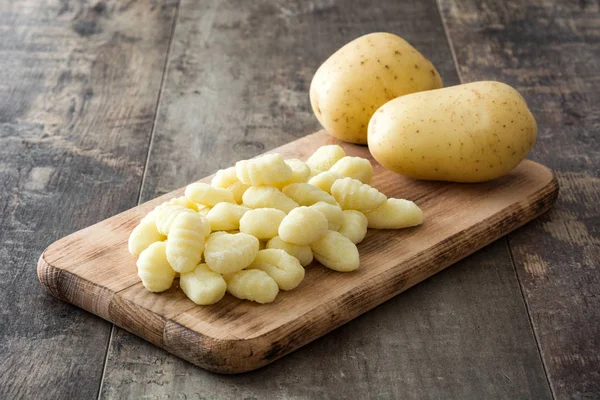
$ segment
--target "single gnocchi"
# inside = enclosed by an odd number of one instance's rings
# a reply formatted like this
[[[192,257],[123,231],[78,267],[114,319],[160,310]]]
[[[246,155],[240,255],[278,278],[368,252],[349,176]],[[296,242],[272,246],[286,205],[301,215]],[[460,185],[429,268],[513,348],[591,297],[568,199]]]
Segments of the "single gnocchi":
[[[309,166],[304,162],[300,160],[296,159],[289,159],[284,162],[291,168],[292,172],[292,176],[287,180],[279,183],[275,185],[278,189],[282,189],[286,186],[293,183],[303,183],[307,182],[311,175],[311,170]]]
[[[214,232],[208,238],[205,245],[204,256],[205,261],[211,270],[224,274],[235,272],[243,269],[250,265],[258,253],[259,249],[259,240],[253,236],[243,233],[238,233],[232,234],[225,232]]]
[[[209,224],[206,218],[196,213],[181,213],[176,217],[171,226],[166,247],[166,251],[167,259],[173,270],[180,273],[184,273],[194,270],[201,260],[204,247],[206,232],[210,232]]]
[[[264,185],[271,185],[286,181],[292,177],[292,170],[288,164],[286,164],[283,158],[280,154],[267,154],[254,159],[238,161],[235,166],[237,178],[244,184],[253,186]]]
[[[288,242],[300,245],[307,245],[318,239],[326,233],[328,229],[328,222],[324,214],[317,210],[303,206],[294,209],[281,221],[278,232],[281,239]]]
[[[337,180],[343,177],[339,175],[330,171],[325,171],[317,174],[309,179],[308,183],[315,186],[328,193],[331,191],[331,187],[336,180]]]
[[[158,232],[164,235],[168,235],[171,226],[173,222],[178,215],[182,213],[194,213],[194,211],[188,208],[178,205],[169,205],[158,209],[156,215],[156,225]]]
[[[342,217],[343,221],[339,230],[338,229],[339,233],[346,237],[355,244],[362,242],[367,233],[368,223],[367,217],[363,213],[359,211],[353,210],[344,210]]]
[[[306,163],[312,170],[323,171],[327,171],[340,159],[346,156],[346,154],[342,147],[338,145],[326,145],[318,148],[309,158]]]
[[[328,223],[328,229],[337,231],[342,225],[343,221],[343,215],[342,210],[337,203],[335,205],[323,202],[318,202],[310,206],[310,207],[324,214],[327,219]]]
[[[291,290],[297,287],[303,279],[305,274],[305,270],[300,264],[299,260],[280,249],[268,249],[259,251],[257,256],[248,269],[257,269],[265,272],[274,279],[280,290]]]
[[[205,264],[200,264],[192,271],[180,275],[179,285],[188,298],[196,304],[201,305],[208,305],[215,304],[223,298],[226,292],[227,285],[222,275],[212,270]]]
[[[232,192],[235,202],[238,204],[242,204],[243,200],[243,195],[245,192],[250,186],[242,183],[243,182],[237,181],[233,183],[227,188]]]
[[[343,177],[348,177],[356,179],[364,183],[369,184],[371,181],[373,172],[373,168],[369,160],[359,157],[355,157],[345,156],[336,162],[329,171],[330,172]]]
[[[301,206],[309,206],[318,202],[323,202],[332,204],[336,204],[336,200],[328,193],[313,185],[306,183],[295,183],[287,186],[283,189],[283,193]]]
[[[358,250],[355,244],[349,239],[338,232],[329,230],[326,234],[316,241],[310,244],[312,250],[315,258],[326,267],[339,272],[349,272],[358,269],[360,264]]]
[[[216,205],[208,212],[206,217],[209,223],[212,231],[227,231],[239,229],[240,220],[245,213],[251,209],[242,205],[224,202]]]
[[[245,213],[239,222],[239,228],[241,232],[254,236],[260,240],[267,240],[277,236],[279,227],[286,214],[281,210],[273,208],[258,208]]]
[[[266,244],[266,249],[279,249],[283,250],[289,254],[297,259],[303,267],[309,265],[313,260],[313,254],[311,249],[309,245],[300,245],[292,243],[286,242],[277,236],[269,240]]]
[[[274,301],[279,291],[279,287],[273,278],[263,271],[258,269],[252,269],[248,270],[243,270],[229,274],[223,276],[227,284],[227,292],[240,299],[254,301],[261,304],[270,303]]]
[[[276,188],[268,186],[252,186],[243,194],[243,204],[253,209],[260,208],[276,208],[288,214],[293,209],[299,206],[296,202],[288,197]]]
[[[185,196],[197,203],[207,206],[212,207],[219,203],[224,202],[235,203],[233,193],[227,189],[211,186],[205,183],[194,183],[187,186],[185,190]]]
[[[138,269],[138,275],[141,279],[143,284],[146,289],[152,292],[162,292],[170,288],[175,277],[175,272],[171,267],[167,259],[166,252],[166,242],[155,242],[141,252],[136,264]]]
[[[131,254],[135,256],[139,256],[141,252],[153,243],[166,240],[166,236],[158,232],[154,218],[143,218],[137,226],[132,231],[128,240],[128,249]]]
[[[344,178],[336,181],[333,183],[331,190],[333,196],[344,210],[351,209],[362,211],[368,211],[376,208],[385,202],[387,197],[376,189],[353,178]]]
[[[380,206],[370,211],[364,212],[368,221],[368,227],[378,229],[398,229],[420,225],[423,221],[423,212],[414,202],[403,199],[390,198]]]
[[[210,211],[211,209],[211,207],[203,206],[205,205],[200,205],[199,208],[198,213],[201,215],[206,217]]]
[[[197,204],[191,200],[184,196],[180,196],[172,199],[165,204],[168,205],[177,205],[185,207],[195,211],[199,210],[198,204]]]
[[[210,185],[214,187],[223,188],[227,188],[239,181],[236,174],[236,170],[235,166],[227,168],[218,170],[215,175],[211,180]]]

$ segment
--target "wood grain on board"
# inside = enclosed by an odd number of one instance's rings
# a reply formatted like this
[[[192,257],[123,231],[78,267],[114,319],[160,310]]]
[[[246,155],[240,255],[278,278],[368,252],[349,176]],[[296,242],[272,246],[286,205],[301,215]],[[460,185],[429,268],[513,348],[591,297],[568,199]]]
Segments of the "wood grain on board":
[[[333,332],[266,367],[244,375],[225,376],[208,373],[118,328],[110,341],[101,396],[105,398],[182,395],[191,398],[301,398],[325,396],[329,398],[410,398],[437,397],[441,393],[457,398],[551,397],[506,243],[503,239]],[[448,86],[459,82],[435,1],[379,1],[375,8],[370,1],[232,1],[200,2],[185,0],[181,4],[141,198],[145,201],[175,189],[244,158],[252,157],[320,128],[309,107],[308,90],[313,73],[328,56],[345,43],[361,35],[376,31],[389,31],[404,37],[434,62]]]
[[[499,80],[514,86],[523,94],[538,122],[539,137],[530,157],[549,166],[556,172],[562,190],[555,208],[542,218],[509,236],[509,244],[552,389],[556,398],[600,398],[600,281],[598,271],[600,256],[600,108],[600,80],[598,76],[600,53],[600,6],[598,2],[578,1],[486,1],[480,2],[439,0],[463,81],[467,82],[485,79]]]
[[[21,0],[0,2],[0,195],[0,398],[92,398],[97,396],[111,325],[100,319],[47,295],[37,281],[34,267],[41,251],[50,243],[65,235],[129,208],[136,204],[176,6],[172,1],[107,2]]]
[[[558,187],[549,169],[527,160],[508,175],[488,183],[471,185],[410,180],[385,169],[371,159],[374,164],[373,185],[391,197],[416,199],[426,216],[426,222],[420,227],[401,230],[370,230],[359,248],[362,268],[352,273],[337,273],[314,263],[307,267],[307,274],[301,285],[293,291],[280,293],[273,303],[262,305],[237,299],[229,295],[215,305],[200,307],[190,301],[175,287],[161,295],[144,291],[138,276],[134,258],[126,251],[129,233],[145,214],[167,199],[181,195],[182,189],[151,201],[68,236],[52,244],[41,256],[38,268],[39,280],[56,296],[103,317],[176,355],[211,371],[225,373],[245,372],[264,366],[332,330],[470,254],[546,211],[558,195]],[[287,157],[305,159],[321,145],[337,142],[323,130],[288,144],[276,150]],[[340,143],[349,155],[371,158],[366,147]]]

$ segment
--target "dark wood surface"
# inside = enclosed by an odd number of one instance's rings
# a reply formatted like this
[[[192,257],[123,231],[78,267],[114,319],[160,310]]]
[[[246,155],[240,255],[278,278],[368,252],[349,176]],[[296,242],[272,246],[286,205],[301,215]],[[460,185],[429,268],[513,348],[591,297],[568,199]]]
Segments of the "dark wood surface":
[[[0,227],[0,398],[131,398],[348,398],[595,398],[600,396],[600,282],[598,275],[600,210],[599,165],[599,4],[585,1],[401,1],[266,1],[39,1],[0,2],[0,86]],[[328,55],[344,43],[364,33],[384,30],[402,35],[434,62],[448,86],[463,80],[498,79],[513,85],[522,92],[539,122],[540,136],[530,157],[555,169],[562,189],[557,206],[550,213],[328,335],[261,370],[240,376],[220,376],[201,370],[85,312],[49,297],[36,280],[35,264],[43,248],[60,237],[240,160],[317,130],[318,125],[310,110],[307,92],[313,72]]]

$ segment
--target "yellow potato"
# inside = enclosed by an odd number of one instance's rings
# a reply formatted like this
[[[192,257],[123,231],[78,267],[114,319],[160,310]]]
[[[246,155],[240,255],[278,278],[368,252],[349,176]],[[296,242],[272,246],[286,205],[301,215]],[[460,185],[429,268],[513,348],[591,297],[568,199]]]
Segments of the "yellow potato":
[[[396,97],[425,90],[437,89],[443,86],[442,80],[434,66],[420,53],[402,38],[388,33],[373,33],[358,38],[339,49],[322,64],[314,75],[310,89],[310,100],[315,115],[324,128],[334,136],[345,141],[362,144],[367,144],[367,129],[370,118],[379,107]]]
[[[372,154],[381,165],[395,172],[419,179],[461,182],[478,182],[490,180],[506,174],[521,162],[534,145],[537,134],[537,125],[522,96],[512,87],[498,82],[482,81],[419,93],[410,94],[388,102],[377,111],[369,123],[369,148]]]

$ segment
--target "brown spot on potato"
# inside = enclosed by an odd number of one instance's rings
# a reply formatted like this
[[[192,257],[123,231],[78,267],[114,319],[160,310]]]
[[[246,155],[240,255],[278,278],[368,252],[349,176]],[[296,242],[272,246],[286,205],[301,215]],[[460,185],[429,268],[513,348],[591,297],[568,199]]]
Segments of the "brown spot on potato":
[[[415,69],[419,69],[419,67],[416,63],[414,66]]]

